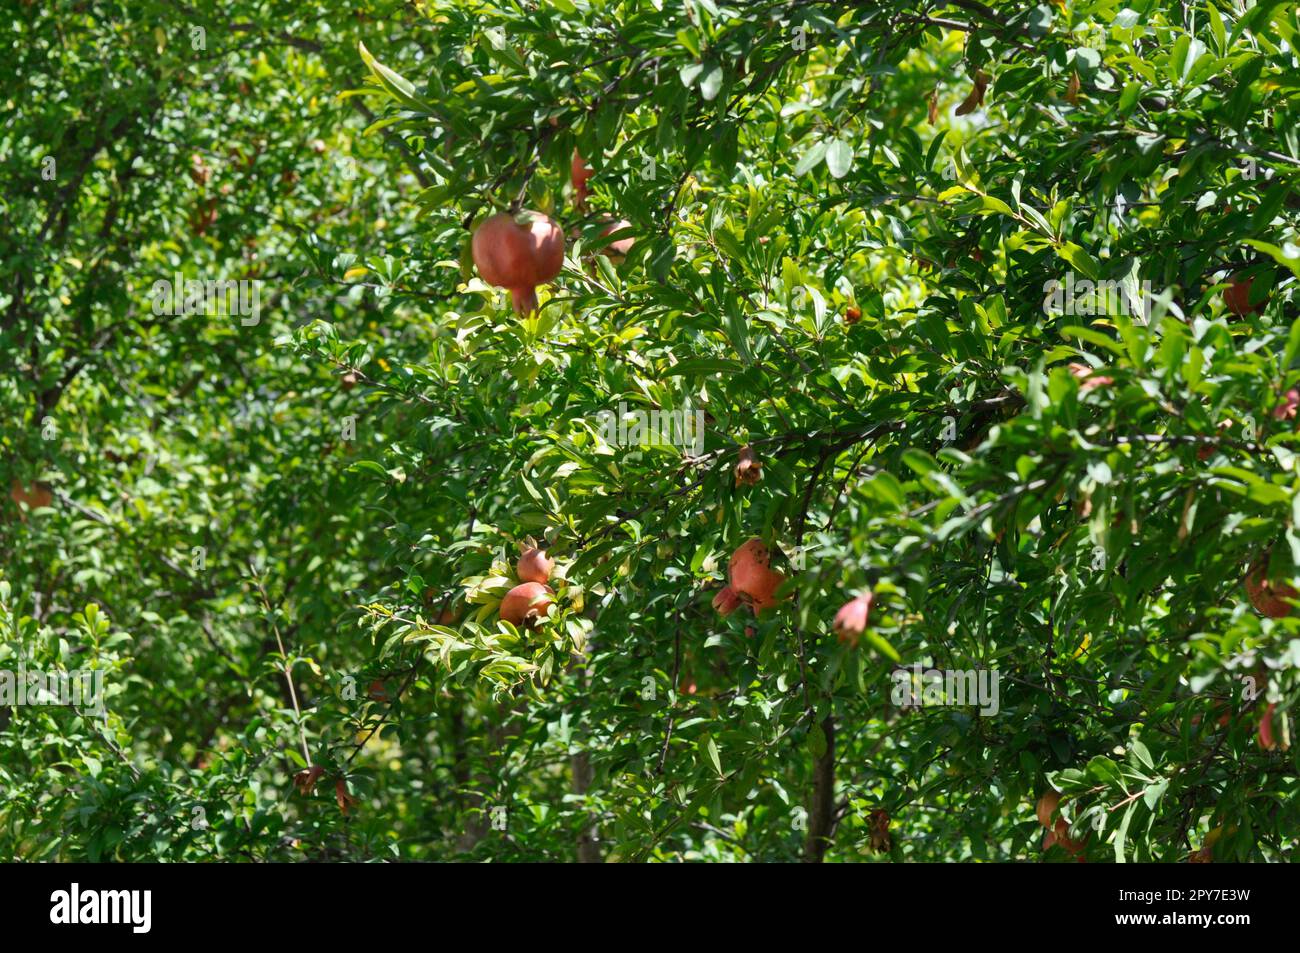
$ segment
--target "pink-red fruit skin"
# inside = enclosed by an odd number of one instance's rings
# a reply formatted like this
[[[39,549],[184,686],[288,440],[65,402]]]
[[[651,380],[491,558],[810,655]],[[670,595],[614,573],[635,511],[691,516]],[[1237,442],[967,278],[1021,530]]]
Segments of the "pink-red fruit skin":
[[[733,553],[730,563],[730,585],[740,596],[743,601],[757,612],[774,606],[779,602],[775,592],[785,579],[784,575],[770,567],[770,551],[760,538],[753,538],[743,544]]]
[[[724,616],[728,616],[739,608],[742,603],[740,595],[730,586],[726,586],[714,597],[712,605],[714,609]]]
[[[533,582],[541,584],[548,582],[554,567],[554,561],[550,559],[541,548],[531,548],[524,552],[518,561],[516,567],[516,575],[521,582]]]
[[[868,591],[849,601],[837,612],[833,624],[833,628],[840,641],[849,642],[852,646],[856,646],[860,635],[865,631],[869,620],[870,610],[874,601],[874,595]]]
[[[502,600],[499,610],[499,618],[518,627],[530,624],[547,615],[552,604],[553,591],[548,587],[535,582],[525,582],[511,589]]]
[[[531,314],[537,307],[535,287],[553,280],[563,267],[565,240],[562,230],[554,220],[540,212],[527,211],[514,215],[503,213],[491,216],[478,226],[471,241],[472,257],[481,278],[490,285],[509,289],[515,312],[521,315]]]

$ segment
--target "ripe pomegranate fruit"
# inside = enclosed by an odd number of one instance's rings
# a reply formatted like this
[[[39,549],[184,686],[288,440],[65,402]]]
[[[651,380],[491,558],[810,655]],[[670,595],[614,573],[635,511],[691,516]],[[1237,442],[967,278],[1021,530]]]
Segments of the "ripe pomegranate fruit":
[[[585,207],[587,197],[589,193],[587,184],[594,172],[575,148],[571,161],[571,181],[573,186],[575,198],[575,206],[580,209]]]
[[[547,556],[544,550],[534,547],[526,550],[519,559],[516,566],[516,574],[521,582],[529,582],[543,584],[549,580],[554,567],[554,561]]]
[[[553,591],[548,587],[536,582],[525,582],[511,589],[502,600],[499,611],[499,618],[518,627],[531,626],[539,619],[546,616],[552,604]]]
[[[870,610],[875,599],[872,591],[866,591],[848,602],[838,611],[834,619],[833,628],[840,642],[847,642],[856,649],[859,637],[867,626]]]
[[[528,315],[537,309],[535,287],[550,281],[558,275],[563,265],[565,242],[563,232],[555,221],[540,212],[525,211],[516,216],[504,213],[491,216],[475,230],[471,244],[472,257],[481,277],[489,284],[509,290],[516,314]]]
[[[1234,276],[1223,293],[1224,302],[1231,312],[1240,317],[1262,310],[1262,304],[1252,306],[1249,301],[1253,279],[1249,278],[1242,280],[1238,276]]]
[[[1052,819],[1058,809],[1061,798],[1060,794],[1054,790],[1050,789],[1039,798],[1036,807],[1036,815],[1041,825],[1050,830],[1052,826]]]
[[[634,238],[629,236],[611,242],[602,249],[601,253],[605,255],[615,264],[621,264],[635,242]],[[600,233],[602,238],[631,227],[629,222],[625,220],[619,220],[609,223]]]
[[[1063,819],[1059,819],[1055,822],[1054,831],[1055,843],[1071,854],[1077,854],[1083,850],[1090,837],[1090,833],[1080,840],[1074,840],[1069,837],[1069,824]]]
[[[1276,619],[1288,616],[1292,608],[1285,600],[1300,597],[1300,593],[1287,583],[1272,583],[1267,579],[1268,553],[1266,552],[1256,560],[1249,571],[1245,581],[1245,585],[1250,602],[1261,613],[1267,617]]]
[[[740,594],[731,586],[725,586],[714,598],[712,604],[714,609],[724,616],[729,615],[741,606],[742,602]]]
[[[775,592],[785,578],[783,574],[770,568],[770,551],[760,538],[753,538],[743,544],[733,553],[730,563],[730,586],[739,594],[742,601],[753,608],[756,613],[776,605],[778,601]]]

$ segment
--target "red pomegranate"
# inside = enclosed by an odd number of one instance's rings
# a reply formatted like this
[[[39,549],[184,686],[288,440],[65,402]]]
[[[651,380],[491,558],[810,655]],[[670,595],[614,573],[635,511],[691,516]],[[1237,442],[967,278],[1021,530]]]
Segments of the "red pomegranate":
[[[725,586],[714,598],[712,604],[714,609],[724,616],[729,615],[741,606],[742,602],[740,594],[730,586]]]
[[[546,583],[549,579],[554,567],[554,561],[547,556],[544,550],[534,547],[526,550],[519,559],[516,566],[516,574],[521,582]]]
[[[575,198],[575,206],[580,209],[585,207],[587,197],[589,193],[587,183],[594,173],[579,152],[575,149],[571,161],[571,181],[573,186]]]
[[[471,247],[474,263],[485,282],[509,290],[516,313],[526,316],[537,309],[535,287],[550,281],[558,275],[563,265],[565,244],[563,232],[554,220],[540,212],[525,211],[515,215],[502,213],[489,217],[474,232]]]
[[[621,264],[636,240],[630,236],[615,240],[604,247],[601,253],[607,256],[615,264]],[[601,232],[601,237],[605,237],[631,227],[629,222],[625,220],[618,220],[607,225]]]
[[[1261,613],[1267,617],[1276,619],[1288,616],[1292,608],[1285,600],[1300,597],[1300,593],[1287,583],[1272,583],[1267,578],[1268,556],[1266,552],[1253,564],[1245,580],[1245,585],[1251,604]]]
[[[874,601],[873,592],[867,591],[848,602],[838,611],[834,619],[833,628],[841,642],[848,642],[852,647],[856,647],[860,636],[867,626],[870,610]]]
[[[553,591],[548,587],[536,582],[525,582],[511,589],[502,600],[499,611],[499,618],[518,627],[529,626],[547,615],[552,604]]]
[[[1055,843],[1071,854],[1081,853],[1090,837],[1089,833],[1080,840],[1074,840],[1069,837],[1069,824],[1063,819],[1058,819],[1055,823],[1054,831]]]
[[[770,568],[770,551],[760,538],[753,538],[743,544],[733,553],[730,563],[730,578],[731,586],[745,603],[758,612],[776,605],[778,601],[775,592],[784,580],[784,574]]]
[[[1273,715],[1277,704],[1269,703],[1264,710],[1258,728],[1258,742],[1263,749],[1271,751],[1278,747],[1273,731]]]
[[[1042,826],[1050,830],[1052,826],[1052,817],[1057,812],[1061,798],[1059,793],[1051,788],[1040,797],[1036,807],[1037,818]]]

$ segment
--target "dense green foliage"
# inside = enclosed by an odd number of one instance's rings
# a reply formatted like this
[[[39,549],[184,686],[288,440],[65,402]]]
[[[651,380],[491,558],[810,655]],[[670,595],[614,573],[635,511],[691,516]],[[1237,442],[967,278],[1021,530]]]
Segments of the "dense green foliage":
[[[1103,860],[1288,859],[1296,846],[1300,616],[1257,611],[1242,584],[1252,566],[1300,587],[1299,354],[1300,21],[1294,3],[724,2],[720,0],[442,0],[349,3],[231,0],[217,13],[159,0],[7,4],[0,152],[4,187],[0,247],[0,482],[25,496],[48,484],[52,505],[0,510],[0,670],[104,671],[106,714],[27,704],[0,712],[0,854],[27,859],[962,860]],[[492,212],[523,207],[553,215],[570,235],[565,269],[523,318],[473,271],[468,229]],[[733,549],[763,537],[788,580],[775,610],[715,612]],[[260,315],[159,314],[153,288],[178,273],[189,279],[262,281]],[[914,666],[998,674],[996,704],[898,705],[895,672]],[[528,536],[556,557],[556,606],[534,629],[497,622]],[[609,416],[649,411],[703,413],[702,445],[682,447],[610,433]],[[1055,787],[1078,851],[1046,848],[1033,805]],[[875,600],[862,638],[836,638],[836,611],[867,589]],[[620,219],[636,240],[623,263],[599,252]],[[1051,285],[1102,282],[1122,293],[1065,300]],[[594,171],[585,203],[570,183],[575,149]],[[742,446],[761,464],[761,480],[737,479]]]

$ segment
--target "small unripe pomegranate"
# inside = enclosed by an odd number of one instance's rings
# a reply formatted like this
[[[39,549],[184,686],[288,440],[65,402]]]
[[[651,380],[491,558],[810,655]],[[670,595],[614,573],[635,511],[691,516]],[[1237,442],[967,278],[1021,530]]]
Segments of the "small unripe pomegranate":
[[[1300,597],[1300,593],[1287,583],[1271,583],[1267,578],[1268,554],[1266,553],[1255,561],[1246,578],[1245,585],[1250,602],[1261,613],[1267,617],[1276,619],[1285,617],[1291,613],[1291,606],[1285,600]]]
[[[547,615],[552,604],[553,591],[548,587],[536,582],[525,582],[511,589],[502,600],[499,611],[499,618],[518,627],[530,626],[539,619]]]
[[[870,610],[874,601],[873,592],[867,591],[849,601],[837,612],[833,624],[833,628],[840,642],[847,642],[856,649],[859,637],[867,626]]]
[[[770,552],[761,539],[754,538],[741,545],[732,555],[730,563],[730,586],[739,593],[742,600],[757,612],[777,604],[776,590],[784,580],[784,574],[770,568]]]
[[[516,314],[528,315],[537,309],[535,287],[548,282],[558,275],[563,265],[565,242],[563,232],[555,221],[540,212],[526,211],[516,216],[504,213],[491,216],[475,230],[471,244],[472,257],[482,279],[489,284],[509,290]]]
[[[850,306],[845,309],[844,316],[844,323],[849,325],[856,324],[861,318],[862,314],[860,309],[856,307]]]
[[[550,559],[542,549],[534,547],[525,551],[517,562],[516,569],[516,574],[521,582],[530,582],[544,584],[549,580],[554,567],[554,561]]]

